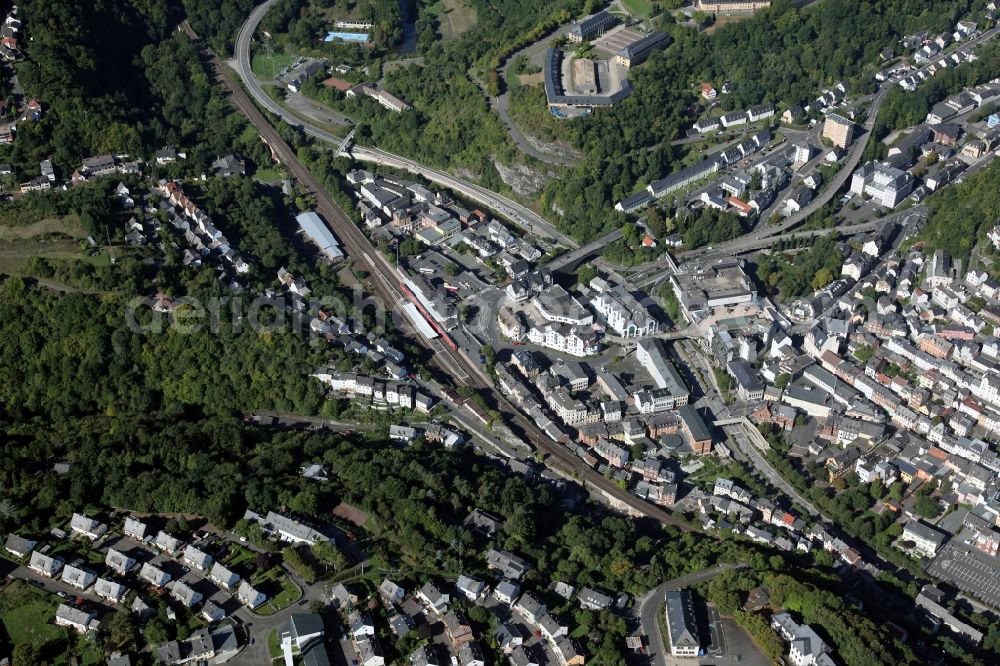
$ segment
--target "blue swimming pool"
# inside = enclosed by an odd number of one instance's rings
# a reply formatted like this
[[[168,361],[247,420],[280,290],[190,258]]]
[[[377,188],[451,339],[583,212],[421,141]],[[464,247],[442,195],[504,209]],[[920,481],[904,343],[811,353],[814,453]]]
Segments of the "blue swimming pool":
[[[338,40],[350,42],[367,43],[370,37],[368,33],[344,32],[334,32],[332,31],[327,33],[324,39],[325,42],[331,42],[335,40]]]

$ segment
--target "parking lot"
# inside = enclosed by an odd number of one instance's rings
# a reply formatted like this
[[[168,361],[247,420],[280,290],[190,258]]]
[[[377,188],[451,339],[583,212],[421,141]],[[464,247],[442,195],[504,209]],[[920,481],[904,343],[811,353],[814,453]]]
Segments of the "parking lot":
[[[1000,608],[1000,561],[977,551],[970,546],[947,544],[926,568],[926,572],[938,578],[952,583],[962,591],[996,608]]]

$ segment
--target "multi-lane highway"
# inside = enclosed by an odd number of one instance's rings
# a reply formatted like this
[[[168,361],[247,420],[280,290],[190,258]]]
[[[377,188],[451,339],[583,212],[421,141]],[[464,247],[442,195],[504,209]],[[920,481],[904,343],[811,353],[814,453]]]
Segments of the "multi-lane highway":
[[[572,248],[578,245],[573,239],[560,232],[540,215],[513,200],[445,172],[425,166],[414,161],[376,148],[353,146],[349,152],[355,159],[372,162],[418,174],[430,181],[453,190],[484,205],[535,235]],[[255,8],[241,27],[237,38],[235,52],[235,68],[247,91],[258,105],[292,125],[299,126],[308,135],[338,147],[342,144],[342,138],[294,115],[266,93],[252,71],[250,50],[253,37],[258,27],[274,0],[268,0]]]
[[[233,80],[225,66],[201,41],[185,21],[180,27],[191,39],[196,41],[211,63],[217,78],[230,90],[232,102],[252,123],[293,177],[315,198],[316,208],[340,239],[347,254],[356,261],[367,266],[373,277],[366,285],[390,308],[398,309],[405,299],[399,287],[400,277],[393,266],[378,252],[363,233],[334,202],[318,181],[298,159],[296,153],[281,137],[240,86]],[[566,447],[550,439],[543,431],[517,411],[505,398],[497,394],[477,359],[473,360],[459,350],[452,350],[439,340],[427,341],[417,337],[433,353],[433,361],[455,384],[475,389],[503,416],[505,423],[521,430],[528,440],[546,456],[545,464],[559,473],[576,478],[592,489],[611,499],[616,505],[685,531],[697,531],[678,517],[622,489],[614,482],[588,466]]]

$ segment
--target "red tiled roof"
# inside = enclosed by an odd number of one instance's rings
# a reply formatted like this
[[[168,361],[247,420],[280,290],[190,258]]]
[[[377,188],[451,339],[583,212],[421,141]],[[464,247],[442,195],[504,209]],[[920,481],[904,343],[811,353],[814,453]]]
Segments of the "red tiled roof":
[[[937,447],[931,446],[927,453],[932,457],[942,461],[948,460],[950,456],[947,452]]]
[[[747,213],[751,212],[754,209],[749,204],[734,196],[732,196],[727,199],[728,203],[741,210],[742,212]]]

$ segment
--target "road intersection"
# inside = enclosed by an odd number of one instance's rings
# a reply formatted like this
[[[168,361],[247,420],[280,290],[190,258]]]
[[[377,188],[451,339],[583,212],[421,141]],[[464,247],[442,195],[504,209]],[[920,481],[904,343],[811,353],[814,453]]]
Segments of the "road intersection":
[[[350,150],[351,156],[358,160],[377,163],[420,175],[430,181],[448,188],[482,203],[519,226],[538,236],[572,248],[578,245],[573,239],[560,232],[550,223],[541,216],[523,205],[478,185],[466,181],[446,172],[423,165],[413,160],[375,148],[370,148],[354,145]],[[240,29],[236,42],[234,67],[248,93],[256,103],[288,124],[301,127],[304,133],[336,147],[341,147],[342,138],[296,116],[268,95],[252,71],[250,51],[254,35],[268,10],[275,0],[267,0],[255,8]]]

